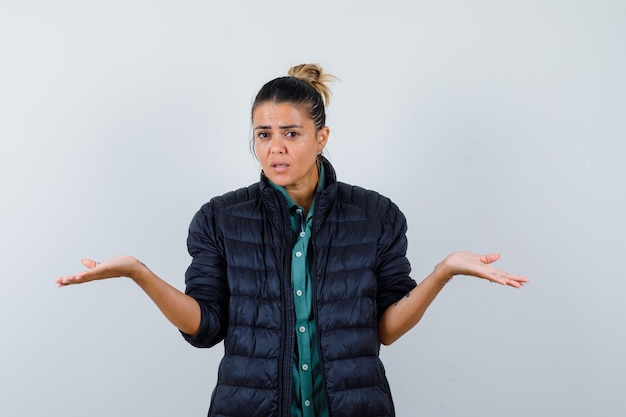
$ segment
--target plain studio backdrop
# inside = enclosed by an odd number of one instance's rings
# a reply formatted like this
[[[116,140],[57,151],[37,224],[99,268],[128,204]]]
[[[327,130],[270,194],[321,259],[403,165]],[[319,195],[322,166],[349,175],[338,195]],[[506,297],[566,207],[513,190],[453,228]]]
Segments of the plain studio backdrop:
[[[624,269],[626,194],[626,53],[626,4],[622,1],[282,1],[3,1],[0,6],[0,252],[2,269],[0,295],[0,416],[205,416],[223,348],[197,349],[190,347],[137,287],[124,278],[59,289],[54,278],[82,270],[81,257],[104,260],[119,253],[135,255],[174,286],[184,289],[187,227],[196,210],[212,197],[259,180],[259,165],[249,151],[251,101],[261,85],[299,63],[314,62],[339,77],[327,114],[331,132],[328,153],[340,180],[380,191],[399,204],[409,221],[409,256],[418,282],[451,251],[501,252],[500,268],[532,278],[521,291],[494,285],[481,280],[457,276],[440,295],[417,328],[382,352],[399,416],[458,417],[625,416],[626,314]]]

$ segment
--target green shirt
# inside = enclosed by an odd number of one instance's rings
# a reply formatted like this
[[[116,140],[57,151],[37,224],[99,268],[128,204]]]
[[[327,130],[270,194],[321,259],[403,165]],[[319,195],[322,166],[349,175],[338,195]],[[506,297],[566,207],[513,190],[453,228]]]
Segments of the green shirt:
[[[296,337],[293,371],[293,392],[291,410],[291,417],[328,417],[326,406],[317,339],[317,332],[313,312],[312,275],[313,261],[309,245],[315,200],[313,202],[305,218],[304,209],[296,204],[283,187],[278,186],[270,181],[271,185],[283,194],[288,204],[292,229],[296,238],[296,242],[292,250],[291,277],[292,289],[294,293],[294,301],[296,321],[295,333]],[[323,189],[324,179],[323,165],[319,164],[320,174],[318,182],[318,190]]]

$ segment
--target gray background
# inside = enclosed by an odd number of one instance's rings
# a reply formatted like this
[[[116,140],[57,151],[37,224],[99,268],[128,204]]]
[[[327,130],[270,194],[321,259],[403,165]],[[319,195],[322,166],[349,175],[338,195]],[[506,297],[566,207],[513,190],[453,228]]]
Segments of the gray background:
[[[341,180],[376,189],[396,201],[409,219],[410,256],[417,281],[455,249],[502,252],[501,268],[531,277],[532,283],[519,291],[460,276],[443,291],[420,325],[395,344],[382,349],[399,416],[626,416],[624,386],[626,341],[624,292],[626,107],[626,4],[622,1],[254,1],[5,1],[0,2],[0,252],[2,269],[0,295],[0,416],[204,416],[223,349],[199,350],[188,345],[135,285],[121,279],[62,289],[56,289],[54,278],[82,270],[81,257],[104,259],[119,254],[134,254],[176,287],[183,288],[183,273],[189,261],[185,246],[187,227],[194,212],[211,197],[258,180],[259,166],[248,150],[250,103],[261,85],[299,62],[316,62],[338,77],[327,120],[332,132],[328,152]]]

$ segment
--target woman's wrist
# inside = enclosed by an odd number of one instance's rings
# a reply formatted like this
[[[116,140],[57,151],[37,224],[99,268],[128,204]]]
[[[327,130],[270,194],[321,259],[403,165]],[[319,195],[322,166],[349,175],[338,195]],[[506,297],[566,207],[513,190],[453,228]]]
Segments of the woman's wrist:
[[[148,275],[150,271],[146,265],[142,262],[135,258],[133,258],[129,266],[128,277],[138,284],[140,284],[145,280]]]
[[[443,261],[436,265],[433,272],[435,280],[440,284],[443,285],[447,284],[454,276],[446,262],[447,258],[443,260]]]

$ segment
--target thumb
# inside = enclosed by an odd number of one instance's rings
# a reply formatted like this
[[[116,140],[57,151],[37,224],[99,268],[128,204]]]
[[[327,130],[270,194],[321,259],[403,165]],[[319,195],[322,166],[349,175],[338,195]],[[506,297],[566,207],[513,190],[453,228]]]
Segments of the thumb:
[[[91,259],[86,258],[81,260],[81,263],[88,268],[93,269],[91,268],[95,268],[98,264],[99,263]]]
[[[494,262],[500,259],[500,254],[496,253],[491,253],[483,256],[482,257],[481,261],[486,264],[489,264]]]

